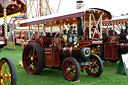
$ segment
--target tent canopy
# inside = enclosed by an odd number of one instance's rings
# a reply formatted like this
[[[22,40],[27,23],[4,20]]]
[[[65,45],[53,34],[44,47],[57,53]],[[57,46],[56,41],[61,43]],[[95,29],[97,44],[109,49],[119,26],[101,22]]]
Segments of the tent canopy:
[[[5,7],[7,11],[7,15],[10,15],[15,13],[20,12],[22,13],[26,11],[26,7],[24,2],[20,0],[0,0],[0,17],[3,17],[3,10]]]

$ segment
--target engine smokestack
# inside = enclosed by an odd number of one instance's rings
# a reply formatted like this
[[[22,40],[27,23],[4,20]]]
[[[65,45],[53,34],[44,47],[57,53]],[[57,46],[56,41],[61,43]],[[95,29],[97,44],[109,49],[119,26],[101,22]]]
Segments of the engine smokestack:
[[[77,19],[77,26],[78,36],[83,36],[83,18],[79,17]]]

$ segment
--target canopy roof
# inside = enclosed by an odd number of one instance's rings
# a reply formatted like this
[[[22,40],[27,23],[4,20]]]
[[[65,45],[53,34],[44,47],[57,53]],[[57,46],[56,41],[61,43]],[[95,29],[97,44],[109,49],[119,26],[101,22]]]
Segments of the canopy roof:
[[[104,21],[103,24],[105,25],[109,24],[107,25],[117,24],[121,24],[119,23],[125,24],[123,23],[128,23],[128,15],[124,16],[122,16],[113,18],[110,20]]]
[[[7,15],[9,15],[19,12],[24,13],[26,11],[26,7],[24,2],[20,0],[0,0],[0,17],[3,17],[3,10],[5,7],[7,11]]]
[[[20,26],[27,26],[39,24],[47,23],[51,22],[55,22],[56,21],[57,22],[58,21],[70,19],[80,17],[82,17],[84,14],[83,10],[82,12],[78,12],[69,14],[54,14],[46,16],[44,16],[36,18],[29,19],[23,20],[20,22]]]
[[[86,17],[84,18],[87,23],[89,20],[89,14],[92,13],[93,13],[95,17],[95,21],[96,19],[97,21],[102,13],[103,17],[102,19],[104,20],[108,20],[111,19],[111,15],[110,12],[107,11],[102,9],[94,8],[90,8],[92,9],[88,9],[85,11],[80,11],[72,13],[64,14],[54,14],[46,16],[39,17],[30,19],[23,20],[20,22],[20,26],[28,26],[33,25],[47,23],[45,24],[52,22],[56,22],[56,23],[60,21],[64,21],[64,22],[68,21],[69,23],[69,21],[73,23],[75,20],[76,22],[76,18],[79,17]]]
[[[93,13],[96,21],[98,21],[99,18],[102,13],[102,20],[110,20],[112,17],[111,13],[108,11],[103,9],[97,8],[89,8],[91,9],[88,9],[85,11],[85,15],[86,23],[89,19],[89,14],[92,13]]]

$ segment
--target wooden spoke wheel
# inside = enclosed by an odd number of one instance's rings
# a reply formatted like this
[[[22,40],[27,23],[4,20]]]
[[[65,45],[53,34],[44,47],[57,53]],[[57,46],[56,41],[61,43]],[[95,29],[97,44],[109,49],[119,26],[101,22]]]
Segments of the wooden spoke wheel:
[[[6,58],[2,58],[0,61],[0,69],[1,67],[0,72],[0,85],[16,85],[17,79],[16,75],[16,71],[13,63],[10,59],[5,57]]]
[[[22,59],[23,61],[23,65],[25,69],[26,72],[32,74],[39,74],[42,70],[44,67],[44,52],[42,47],[37,43],[31,43],[33,42],[29,43],[25,46],[25,47],[23,51]]]
[[[66,58],[63,62],[62,66],[63,76],[64,76],[66,80],[75,81],[79,78],[80,72],[80,67],[76,59],[72,57],[70,57]]]
[[[86,68],[86,73],[87,71],[88,75],[96,77],[98,77],[102,74],[103,70],[103,63],[99,56],[98,56],[94,54],[93,53],[90,57],[90,61],[89,59],[90,64],[89,68]]]

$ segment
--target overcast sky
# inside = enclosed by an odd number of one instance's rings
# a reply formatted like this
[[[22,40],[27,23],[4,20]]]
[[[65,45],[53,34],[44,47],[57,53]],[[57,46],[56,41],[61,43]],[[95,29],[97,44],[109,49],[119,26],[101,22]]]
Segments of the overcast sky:
[[[86,9],[89,8],[99,8],[107,10],[110,12],[111,12],[112,15],[117,16],[121,16],[119,15],[128,13],[128,0],[83,0],[85,4],[84,8]],[[61,0],[59,11],[60,12],[64,12],[62,13],[74,11],[76,10],[76,0]],[[60,0],[49,0],[49,3],[54,10],[56,13],[57,11],[58,5]]]

